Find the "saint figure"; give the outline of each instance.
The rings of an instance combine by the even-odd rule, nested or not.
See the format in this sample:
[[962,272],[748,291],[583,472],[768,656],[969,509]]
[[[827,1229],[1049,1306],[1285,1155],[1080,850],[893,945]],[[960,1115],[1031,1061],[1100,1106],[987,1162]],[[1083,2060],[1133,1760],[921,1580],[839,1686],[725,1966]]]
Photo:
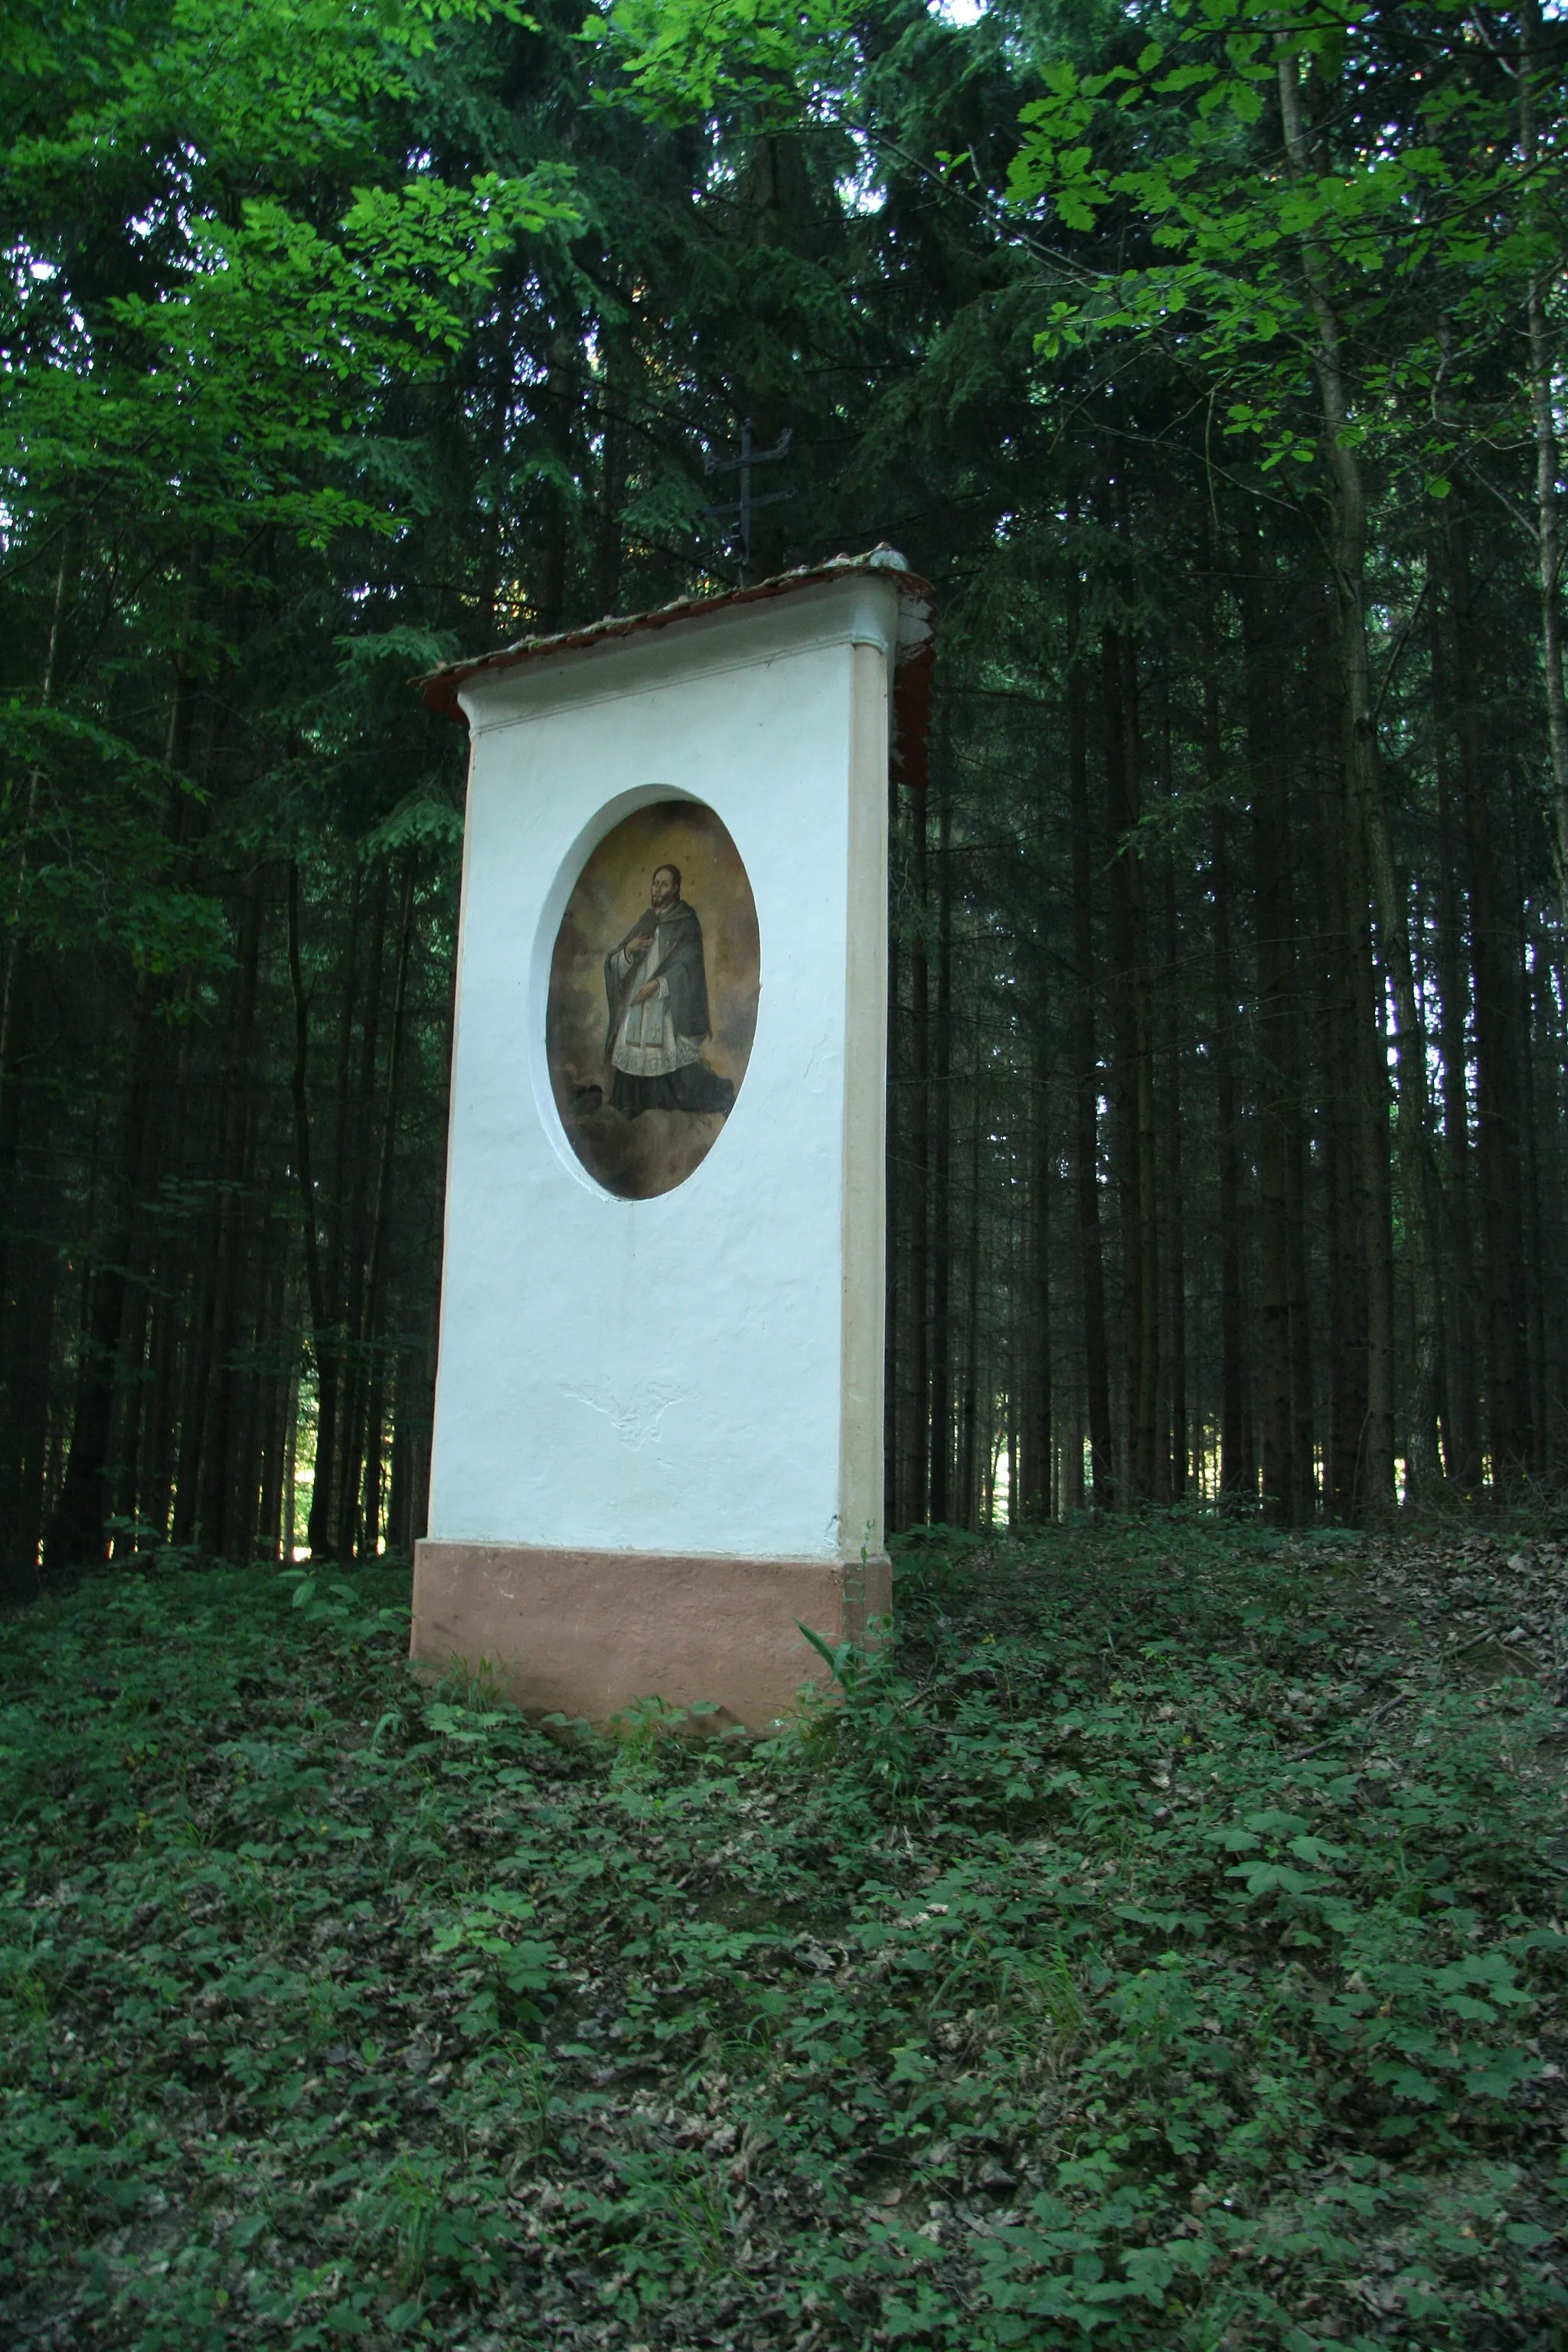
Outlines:
[[696,911],[682,899],[680,869],[666,863],[651,876],[649,907],[605,959],[604,967],[608,1011],[605,1053],[614,1073],[609,1105],[630,1119],[648,1108],[727,1114],[734,1100],[733,1084],[710,1070],[701,1058],[701,1045],[711,1034],[701,930]]

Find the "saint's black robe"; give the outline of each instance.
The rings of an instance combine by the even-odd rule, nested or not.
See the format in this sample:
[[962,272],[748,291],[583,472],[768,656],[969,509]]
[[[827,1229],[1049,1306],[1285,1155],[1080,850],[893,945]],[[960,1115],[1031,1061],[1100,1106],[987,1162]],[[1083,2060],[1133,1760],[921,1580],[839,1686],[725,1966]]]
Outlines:
[[734,1086],[695,1061],[661,1076],[638,1076],[614,1066],[614,1046],[636,989],[643,984],[641,961],[625,980],[619,972],[620,959],[632,939],[657,932],[660,953],[647,979],[666,982],[668,1012],[671,1027],[677,1036],[699,1044],[711,1034],[700,923],[693,908],[681,899],[658,915],[650,907],[636,921],[605,959],[604,969],[608,1013],[605,1058],[612,1064],[611,1106],[631,1118],[652,1108],[726,1114],[733,1103]]

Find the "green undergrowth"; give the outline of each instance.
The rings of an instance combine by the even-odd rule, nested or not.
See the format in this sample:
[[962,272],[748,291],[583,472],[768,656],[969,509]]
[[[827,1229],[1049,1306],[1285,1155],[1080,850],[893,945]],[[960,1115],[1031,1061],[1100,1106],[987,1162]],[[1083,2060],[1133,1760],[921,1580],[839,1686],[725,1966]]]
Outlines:
[[935,1535],[904,1550],[894,1649],[836,1656],[843,1696],[766,1742],[702,1739],[650,1701],[612,1742],[528,1725],[479,1676],[422,1692],[402,1664],[405,1580],[377,1571],[329,1586],[220,1569],[101,1578],[4,1629],[0,1711],[0,2340],[11,2347],[1559,2347],[1564,2346],[1564,1849],[1558,1689],[1444,1633],[1428,1559],[1420,1608],[1368,1602],[1353,1546],[1273,1548],[1204,1519],[1062,1529],[1024,1550]]

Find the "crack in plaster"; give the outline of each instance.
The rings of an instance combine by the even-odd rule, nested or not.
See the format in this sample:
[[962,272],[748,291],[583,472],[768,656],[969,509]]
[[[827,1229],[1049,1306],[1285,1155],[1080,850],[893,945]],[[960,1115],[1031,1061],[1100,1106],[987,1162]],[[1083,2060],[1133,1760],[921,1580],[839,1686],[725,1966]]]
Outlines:
[[562,1393],[607,1419],[613,1425],[618,1442],[629,1450],[639,1451],[659,1441],[663,1417],[672,1406],[687,1400],[691,1392],[689,1387],[648,1388],[629,1402],[624,1402],[602,1385],[595,1392],[565,1385]]

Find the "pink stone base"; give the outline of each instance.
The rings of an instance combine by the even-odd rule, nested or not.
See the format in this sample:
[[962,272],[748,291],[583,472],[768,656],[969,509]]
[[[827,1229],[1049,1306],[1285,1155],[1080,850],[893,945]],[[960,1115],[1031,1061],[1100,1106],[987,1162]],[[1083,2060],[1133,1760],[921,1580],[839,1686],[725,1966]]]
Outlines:
[[657,1695],[674,1707],[714,1701],[725,1718],[759,1732],[794,1709],[803,1683],[827,1680],[826,1665],[798,1631],[804,1623],[831,1644],[863,1637],[868,1621],[887,1615],[892,1594],[887,1557],[852,1563],[614,1553],[424,1539],[416,1548],[411,1658],[437,1672],[459,1661],[472,1673],[484,1664],[506,1696],[529,1711],[604,1723],[638,1699]]

